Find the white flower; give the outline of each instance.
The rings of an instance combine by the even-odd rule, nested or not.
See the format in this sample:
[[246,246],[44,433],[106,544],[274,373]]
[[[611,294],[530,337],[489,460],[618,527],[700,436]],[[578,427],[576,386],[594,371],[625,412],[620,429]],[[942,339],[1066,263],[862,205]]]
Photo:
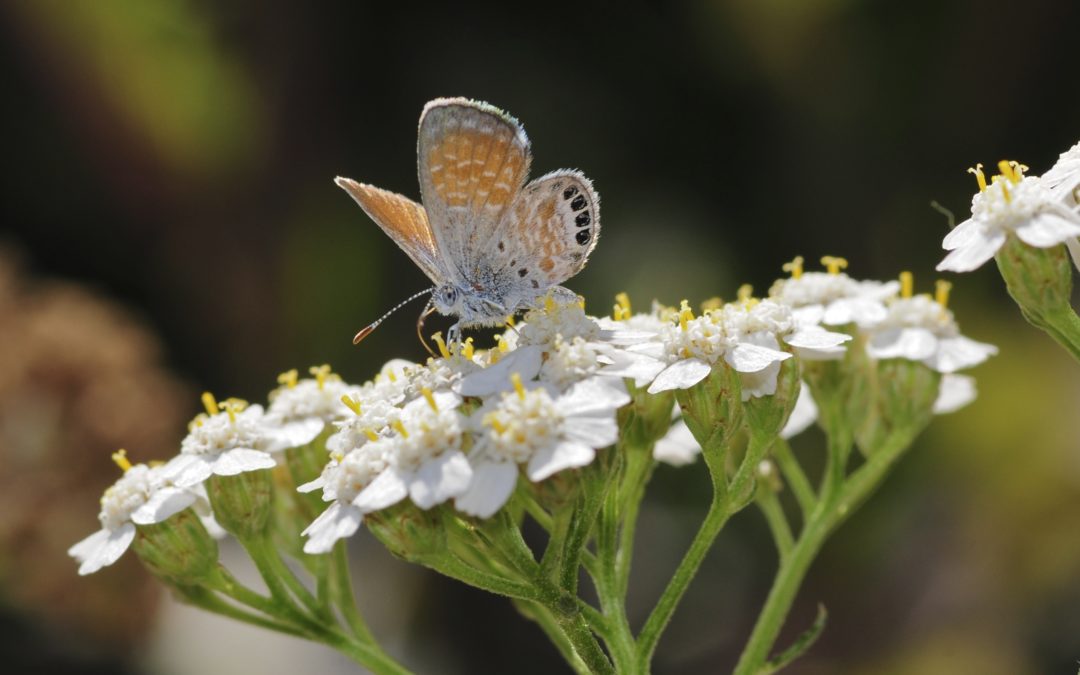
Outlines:
[[789,439],[801,433],[808,428],[817,420],[819,412],[809,387],[805,382],[800,382],[800,392],[798,397],[786,424],[780,433],[780,439]]
[[265,423],[281,438],[281,444],[287,447],[298,447],[308,444],[321,434],[328,423],[344,418],[350,411],[342,400],[345,395],[358,396],[358,387],[344,383],[338,376],[331,373],[328,365],[311,368],[314,379],[297,380],[297,373],[294,369],[278,377],[282,386],[270,394],[270,405],[266,413]]
[[656,442],[653,451],[653,458],[674,466],[683,466],[694,462],[701,451],[701,447],[691,433],[684,420],[680,419],[673,423],[665,435]]
[[[950,373],[976,365],[998,352],[995,346],[975,341],[961,335],[951,312],[940,302],[926,295],[896,298],[889,306],[889,316],[871,331],[867,347],[868,354],[875,359],[903,358],[920,362],[940,373]],[[938,296],[943,301],[947,296],[947,285],[939,285]]]
[[165,478],[162,466],[150,467],[144,464],[130,465],[121,452],[113,457],[125,471],[122,477],[102,495],[99,517],[102,528],[71,547],[67,552],[80,563],[78,574],[86,575],[112,564],[125,552],[134,539],[137,525],[147,525],[160,523],[190,506],[199,506],[209,530],[218,534],[221,530],[212,520],[204,493],[199,489],[178,487]]
[[301,534],[308,537],[303,550],[311,555],[329,552],[338,540],[353,535],[361,524],[365,510],[354,503],[362,491],[388,467],[388,454],[393,444],[392,439],[382,438],[365,444],[343,456],[337,455],[327,464],[319,478],[296,489],[301,492],[309,492],[322,488],[324,501],[333,502]]
[[[1014,234],[1024,243],[1037,248],[1049,248],[1076,238],[1080,233],[1080,218],[1061,203],[1057,195],[1037,177],[1023,175],[1023,166],[1004,161],[999,163],[1000,174],[987,185],[980,166],[973,169],[981,187],[972,200],[972,216],[952,230],[943,240],[943,247],[950,252],[936,269],[962,272],[975,270],[995,255],[1010,234]],[[1062,174],[1069,173],[1063,168]]]
[[[1042,176],[1043,183],[1052,196],[1067,209],[1080,216],[1080,143],[1078,143],[1062,154],[1056,164]],[[1065,241],[1075,265],[1080,269],[1080,240],[1074,237]]]
[[582,305],[576,298],[557,297],[552,293],[544,298],[544,307],[529,311],[523,318],[524,323],[517,327],[517,345],[551,345],[557,336],[561,336],[565,339],[580,337],[589,340],[599,339],[604,331],[596,320],[586,315]]
[[387,467],[360,492],[352,504],[364,511],[374,511],[389,507],[408,496],[420,509],[428,509],[462,493],[468,488],[472,475],[471,467],[461,449],[464,435],[463,418],[456,410],[462,399],[452,392],[424,392],[422,397],[407,404],[402,411],[401,418],[391,425],[398,432],[387,445]]
[[183,488],[203,482],[212,475],[230,476],[250,471],[273,468],[277,463],[270,452],[283,448],[282,442],[266,424],[262,407],[257,405],[245,407],[243,402],[231,399],[218,405],[208,392],[202,398],[209,414],[197,416],[189,427],[189,434],[182,440],[180,453],[164,466],[164,476]]
[[618,438],[616,410],[631,400],[620,380],[593,378],[576,383],[565,394],[557,395],[542,384],[528,391],[519,377],[513,377],[514,391],[492,398],[473,415],[474,426],[478,428],[469,460],[472,466],[472,481],[467,490],[455,499],[455,507],[465,513],[485,518],[495,513],[509,499],[517,482],[520,464],[524,466],[526,475],[532,482],[539,482],[564,469],[581,467],[593,462],[596,450],[613,444]]
[[827,256],[821,260],[829,268],[829,272],[803,272],[801,256],[784,266],[792,272],[792,278],[777,280],[770,289],[769,297],[792,308],[798,322],[803,325],[821,324],[837,326],[853,323],[861,327],[869,326],[884,319],[887,313],[884,300],[896,295],[899,289],[898,282],[857,281],[839,270],[848,264],[845,259]]
[[966,406],[975,400],[977,394],[975,378],[965,375],[947,373],[942,376],[938,396],[933,406],[933,412],[940,415],[954,412]]

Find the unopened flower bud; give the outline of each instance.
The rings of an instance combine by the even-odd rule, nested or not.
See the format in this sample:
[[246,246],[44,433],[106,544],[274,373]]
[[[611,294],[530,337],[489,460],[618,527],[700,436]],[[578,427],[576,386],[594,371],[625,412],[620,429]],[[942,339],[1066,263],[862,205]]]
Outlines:
[[227,531],[242,541],[258,537],[266,531],[271,510],[271,490],[272,480],[270,470],[255,470],[231,476],[212,475],[207,481],[207,490],[213,509],[216,520]]
[[888,437],[900,434],[913,438],[925,427],[933,416],[934,404],[938,397],[941,375],[923,364],[905,359],[888,359],[877,363],[876,389],[873,398],[873,404],[864,422],[856,432],[856,441],[861,451],[869,457]]
[[739,373],[725,364],[716,364],[704,380],[686,389],[678,390],[676,396],[682,410],[687,426],[706,454],[706,460],[711,451],[725,448],[741,427],[743,412]]
[[426,510],[420,509],[409,503],[401,503],[392,507],[367,514],[364,519],[369,529],[391,553],[407,561],[423,562],[425,557],[438,555],[446,550],[446,529],[442,523],[442,511],[444,506]]
[[777,436],[783,428],[793,410],[801,389],[799,367],[793,358],[781,363],[775,393],[769,396],[753,397],[743,403],[747,424],[751,434],[760,438],[769,438]]
[[1060,245],[1050,248],[1037,248],[1026,245],[1013,235],[1008,240],[995,256],[1000,271],[1006,283],[1008,291],[1029,321],[1038,327],[1045,328],[1052,324],[1055,316],[1065,312],[1072,312],[1070,301],[1072,289],[1072,264],[1065,245]]

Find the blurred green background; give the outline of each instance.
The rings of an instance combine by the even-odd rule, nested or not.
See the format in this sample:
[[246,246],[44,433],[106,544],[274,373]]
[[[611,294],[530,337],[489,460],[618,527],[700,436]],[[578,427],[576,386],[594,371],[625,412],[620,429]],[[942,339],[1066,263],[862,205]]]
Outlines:
[[[887,278],[907,268],[930,291],[947,220],[929,207],[932,199],[965,217],[975,184],[966,167],[1010,157],[1040,173],[1080,137],[1079,4],[1072,2],[757,0],[703,3],[660,3],[406,6],[400,3],[155,0],[17,0],[0,6],[5,160],[0,267],[0,504],[0,671],[201,674],[207,672],[352,672],[351,665],[319,648],[218,622],[165,602],[132,561],[81,581],[62,551],[95,528],[96,497],[116,477],[107,454],[123,444],[140,460],[172,455],[203,389],[261,402],[281,370],[327,362],[352,381],[364,381],[389,357],[422,358],[410,310],[396,315],[358,349],[349,344],[353,332],[426,283],[420,273],[331,181],[340,174],[416,197],[415,134],[419,111],[431,97],[461,95],[490,101],[522,119],[533,142],[535,175],[564,166],[584,169],[602,195],[604,234],[588,268],[570,283],[600,313],[625,289],[637,305],[731,295],[745,281],[763,292],[792,256],[846,255],[853,276]],[[787,635],[810,624],[818,601],[831,610],[827,633],[792,673],[1073,673],[1080,653],[1080,367],[1022,320],[992,266],[956,280],[952,303],[968,336],[1000,345],[1002,354],[977,370],[981,398],[968,410],[937,420],[878,495],[827,546],[800,594]],[[406,663],[426,673],[562,673],[555,650],[506,603],[399,564],[361,533],[354,542],[359,591],[375,630]],[[761,515],[749,510],[725,532],[659,648],[656,673],[721,673],[732,666],[775,568],[773,551]],[[707,482],[701,467],[658,470],[643,518],[631,609],[642,620],[704,513]],[[821,440],[811,432],[796,448],[813,457]]]

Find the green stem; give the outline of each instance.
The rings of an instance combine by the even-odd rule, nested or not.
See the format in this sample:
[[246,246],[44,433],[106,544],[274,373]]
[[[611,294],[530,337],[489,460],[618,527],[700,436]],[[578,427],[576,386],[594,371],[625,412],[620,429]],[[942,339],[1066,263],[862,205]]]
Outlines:
[[242,609],[225,601],[214,592],[204,587],[187,588],[177,589],[183,601],[207,611],[259,627],[302,638],[309,637],[307,632],[291,624],[274,620]]
[[773,446],[773,456],[793,493],[800,507],[804,523],[816,506],[817,498],[810,483],[787,441],[783,439],[777,439]]
[[515,599],[513,602],[521,614],[535,622],[544,632],[573,670],[580,675],[590,675],[591,671],[575,650],[573,645],[554,617],[553,613],[539,603]]
[[333,601],[340,611],[353,635],[358,639],[367,644],[376,644],[375,639],[357,607],[350,574],[345,541],[340,541],[334,546],[329,563],[330,570],[330,585]]
[[782,506],[776,494],[767,485],[759,489],[758,504],[768,524],[782,562],[790,553],[794,544],[793,535]]
[[620,496],[623,511],[616,562],[616,571],[617,587],[620,597],[625,598],[628,592],[632,557],[639,512],[644,495],[645,489],[655,464],[652,453],[652,446],[638,449],[628,448],[630,452],[627,462],[627,469]]
[[327,610],[293,573],[281,557],[269,536],[262,536],[241,542],[256,565],[273,596],[288,601],[290,595],[298,599],[310,614],[317,617],[325,623],[333,618]]
[[552,612],[558,624],[573,645],[576,652],[592,673],[615,675],[616,671],[604,653],[588,625],[581,611],[575,606],[573,610],[566,612],[560,611],[560,607],[553,604],[546,605]]
[[[620,491],[613,489],[608,492],[601,513],[597,536],[597,557],[598,567],[593,577],[603,614],[611,629],[610,634],[603,636],[611,654],[617,671],[626,673],[634,659],[634,640],[625,609],[625,591],[621,589],[619,572],[620,552],[624,552],[629,559],[629,550],[619,551],[619,531]],[[632,528],[633,524],[624,520],[622,527],[625,535],[626,528]]]
[[344,654],[365,668],[378,675],[412,675],[410,671],[380,649],[374,646],[357,642],[335,631],[330,631],[325,634],[320,641]]
[[454,554],[449,552],[419,557],[418,561],[447,576],[477,588],[508,597],[540,602],[546,600],[533,585],[510,580],[482,571],[463,561]]

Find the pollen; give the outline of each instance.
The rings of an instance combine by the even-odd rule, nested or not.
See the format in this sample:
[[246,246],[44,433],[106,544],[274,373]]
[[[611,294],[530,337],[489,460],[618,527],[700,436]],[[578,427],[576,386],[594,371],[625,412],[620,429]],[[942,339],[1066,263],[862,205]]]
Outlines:
[[402,437],[407,439],[409,436],[409,434],[401,420],[395,420],[391,423],[391,427],[395,429]]
[[500,421],[497,415],[493,413],[488,413],[482,420],[483,424],[492,427],[497,433],[502,434],[506,432],[507,426]]
[[515,372],[510,375],[511,381],[520,400],[525,400],[526,396],[526,391],[519,373]]
[[366,427],[362,429],[362,430],[366,437],[371,441],[376,441],[380,437],[370,428]]
[[737,300],[742,303],[744,307],[748,309],[757,303],[753,296],[753,287],[749,284],[742,284],[737,291]]
[[347,394],[343,394],[340,399],[343,404],[357,416],[361,415],[361,406],[359,402]]
[[503,335],[499,335],[498,340],[497,347],[499,353],[504,354],[509,351],[509,345]]
[[550,292],[544,297],[544,308],[545,312],[549,314],[553,312],[556,306],[553,296]]
[[1023,173],[1017,171],[1018,163],[1014,161],[1001,160],[998,164],[1000,174],[1013,183],[1018,183]]
[[624,320],[630,317],[632,313],[631,303],[628,294],[625,292],[618,292],[615,297],[616,303],[614,307],[613,318],[616,320]]
[[277,382],[281,385],[289,388],[293,388],[297,385],[298,379],[298,372],[295,368],[277,375]]
[[202,394],[201,400],[207,412],[207,414],[212,416],[218,414],[220,410],[213,394],[207,391]]
[[943,308],[947,308],[948,304],[949,296],[952,286],[951,282],[944,280],[937,280],[935,286],[935,293],[934,300]]
[[112,454],[111,458],[118,467],[125,473],[133,467],[133,466],[127,457],[127,450],[122,448]]
[[820,260],[821,264],[826,267],[827,272],[832,275],[836,275],[848,267],[848,262],[845,258],[834,256],[823,256]]
[[982,163],[978,163],[973,167],[968,168],[967,172],[975,175],[979,188],[980,192],[984,192],[987,188],[986,176],[982,170]]
[[899,274],[899,279],[901,286],[901,298],[911,298],[913,295],[913,283],[914,285],[913,274],[909,271],[904,271]]
[[449,359],[451,356],[450,352],[443,337],[441,332],[436,332],[431,338],[436,342],[441,356],[445,359]]
[[680,309],[678,315],[679,322],[681,330],[685,332],[688,328],[688,322],[694,319],[693,313],[686,299],[683,299],[680,304]]
[[782,271],[790,273],[792,279],[800,279],[804,270],[804,258],[801,256],[797,256],[789,262],[782,265]]
[[331,367],[327,364],[323,364],[323,365],[310,367],[309,371],[315,378],[319,389],[322,390],[328,377],[332,374]]
[[421,389],[421,393],[433,411],[438,412],[438,407],[433,395],[432,390],[428,387],[424,387]]
[[475,352],[473,344],[473,337],[467,337],[464,344],[461,348],[461,353],[464,358],[471,361],[474,357]]
[[248,405],[246,401],[236,398],[230,398],[220,403],[220,407],[224,409],[228,415],[230,423],[235,423],[237,414],[243,411]]
[[511,315],[506,318],[505,324],[509,327],[513,328],[515,325],[515,319],[513,315]]

